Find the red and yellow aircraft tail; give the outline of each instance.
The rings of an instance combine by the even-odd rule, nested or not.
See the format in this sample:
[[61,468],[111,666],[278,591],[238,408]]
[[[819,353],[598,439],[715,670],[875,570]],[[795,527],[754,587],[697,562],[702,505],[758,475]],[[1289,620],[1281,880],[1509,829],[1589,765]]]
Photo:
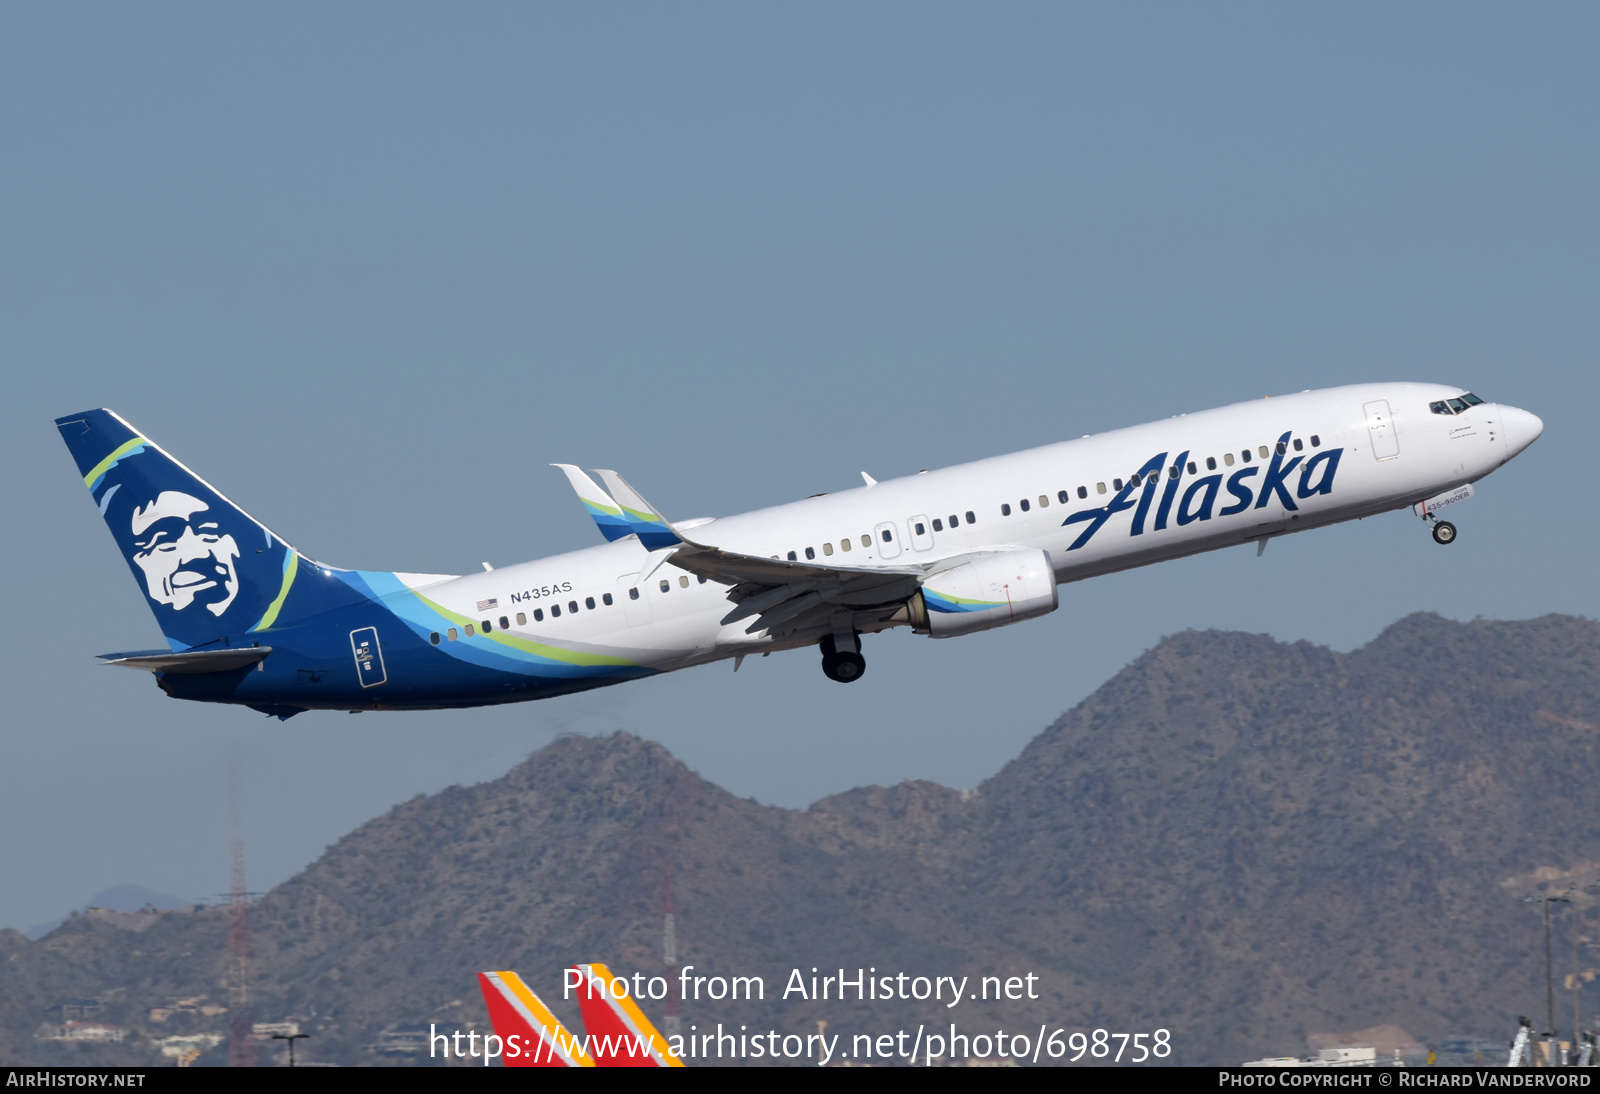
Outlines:
[[583,976],[583,986],[578,989],[579,1005],[589,1044],[597,1066],[624,1067],[684,1067],[684,1061],[668,1053],[666,1043],[626,991],[614,995],[610,990],[615,978],[605,965],[596,963],[573,966]]
[[595,1067],[598,1063],[587,1051],[582,1038],[566,1030],[539,998],[514,971],[479,972],[478,978],[493,1027],[506,1046],[501,1055],[505,1067]]

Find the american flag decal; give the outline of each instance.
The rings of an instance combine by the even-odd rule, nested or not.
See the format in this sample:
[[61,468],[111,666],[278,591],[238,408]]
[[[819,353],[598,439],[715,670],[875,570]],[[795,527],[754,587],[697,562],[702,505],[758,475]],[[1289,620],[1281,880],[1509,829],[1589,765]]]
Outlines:
[[497,608],[498,606],[498,598],[491,598],[486,600],[481,600],[477,602],[477,609],[479,612]]

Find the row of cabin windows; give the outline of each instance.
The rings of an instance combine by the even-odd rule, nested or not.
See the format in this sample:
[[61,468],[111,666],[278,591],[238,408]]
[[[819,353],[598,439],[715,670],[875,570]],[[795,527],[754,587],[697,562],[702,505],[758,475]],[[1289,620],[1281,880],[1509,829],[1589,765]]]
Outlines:
[[[873,544],[872,534],[862,534],[859,538],[861,548],[870,549]],[[962,520],[960,514],[950,514],[948,518],[949,527],[953,529],[961,526]],[[839,551],[847,553],[853,550],[852,542],[848,537],[839,541]],[[821,547],[821,551],[824,556],[831,556],[835,553],[833,542],[824,542]],[[931,523],[934,531],[941,532],[945,530],[945,519],[934,518]],[[894,542],[891,528],[885,528],[880,531],[884,543]],[[804,559],[813,560],[817,557],[815,548],[807,546],[804,550]],[[919,522],[914,527],[914,535],[921,536],[927,534],[925,526]],[[976,524],[975,511],[966,511],[965,520],[968,525]],[[796,551],[790,549],[787,553],[787,561],[798,561],[799,557]],[[779,556],[770,556],[775,559]]]
[[[1286,454],[1291,447],[1298,452],[1304,450],[1304,443],[1297,438],[1288,443],[1280,441],[1274,446],[1260,445],[1256,451],[1260,459],[1269,459],[1275,449],[1279,456]],[[1197,461],[1188,461],[1186,465],[1173,464],[1168,470],[1169,477],[1175,477],[1184,472],[1193,475],[1198,473]],[[1230,467],[1235,465],[1235,457],[1230,451],[1222,456],[1222,465]],[[1072,496],[1066,489],[1057,493],[1057,500],[1062,504],[1068,504]],[[1240,451],[1240,459],[1248,465],[1254,458],[1249,448]],[[1029,512],[1033,504],[1027,497],[1018,501],[1021,512]],[[1207,470],[1217,470],[1218,458],[1207,457],[1204,462]],[[1122,478],[1114,478],[1110,489],[1120,492],[1126,484]],[[1080,485],[1075,489],[1078,499],[1086,499],[1089,494],[1088,487]],[[1049,495],[1040,495],[1036,501],[1040,508],[1047,508],[1050,503]],[[1097,494],[1104,495],[1109,491],[1105,482],[1099,482],[1095,484]],[[1010,503],[1001,503],[1001,516],[1011,516],[1012,508]],[[1137,488],[1141,483],[1140,475],[1134,474],[1126,483]],[[1311,435],[1310,441],[1312,449],[1320,447],[1320,435]],[[1149,474],[1148,481],[1159,481],[1161,472],[1157,469]]]
[[[495,622],[489,619],[484,619],[479,622],[482,632],[486,634],[494,632]],[[443,636],[445,640],[454,641],[460,637],[457,628],[448,628]],[[507,616],[503,615],[498,618],[498,627],[503,630],[510,630],[511,623]],[[518,627],[528,623],[528,613],[518,611],[515,616]],[[563,614],[560,604],[552,604],[549,609],[552,618],[558,618]],[[596,597],[585,597],[583,603],[589,611],[597,608]],[[542,622],[545,617],[545,609],[533,609],[532,615],[535,622]],[[603,593],[600,599],[605,606],[613,606],[614,600],[612,593]],[[579,610],[579,603],[575,599],[567,604],[568,614],[576,614]],[[473,624],[465,624],[464,630],[466,637],[472,637],[477,633]],[[431,644],[439,645],[441,641],[440,632],[431,632],[430,637]],[[637,590],[629,590],[636,597]]]

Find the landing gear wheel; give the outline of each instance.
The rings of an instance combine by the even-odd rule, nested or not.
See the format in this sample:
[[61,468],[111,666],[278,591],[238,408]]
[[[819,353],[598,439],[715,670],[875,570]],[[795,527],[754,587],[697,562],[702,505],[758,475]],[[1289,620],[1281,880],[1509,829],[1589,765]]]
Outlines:
[[1432,535],[1435,542],[1441,545],[1448,545],[1456,539],[1457,531],[1454,525],[1447,521],[1439,521],[1433,526]]
[[824,673],[829,679],[843,683],[853,682],[861,677],[865,670],[865,660],[859,653],[844,653],[824,654],[822,664]]

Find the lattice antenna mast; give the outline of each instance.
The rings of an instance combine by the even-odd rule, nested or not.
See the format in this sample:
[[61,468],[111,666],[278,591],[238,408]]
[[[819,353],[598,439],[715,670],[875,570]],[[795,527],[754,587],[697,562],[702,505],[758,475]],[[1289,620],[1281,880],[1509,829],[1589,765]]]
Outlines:
[[229,789],[231,820],[231,847],[232,869],[229,917],[228,989],[229,1043],[228,1055],[230,1067],[255,1067],[257,1062],[250,1003],[247,914],[249,895],[246,885],[240,817],[240,771],[236,757],[230,768]]
[[666,867],[665,886],[665,908],[663,942],[663,953],[668,990],[664,1025],[666,1036],[671,1037],[681,1033],[681,1020],[679,1014],[677,950],[672,885],[672,869],[670,863]]

